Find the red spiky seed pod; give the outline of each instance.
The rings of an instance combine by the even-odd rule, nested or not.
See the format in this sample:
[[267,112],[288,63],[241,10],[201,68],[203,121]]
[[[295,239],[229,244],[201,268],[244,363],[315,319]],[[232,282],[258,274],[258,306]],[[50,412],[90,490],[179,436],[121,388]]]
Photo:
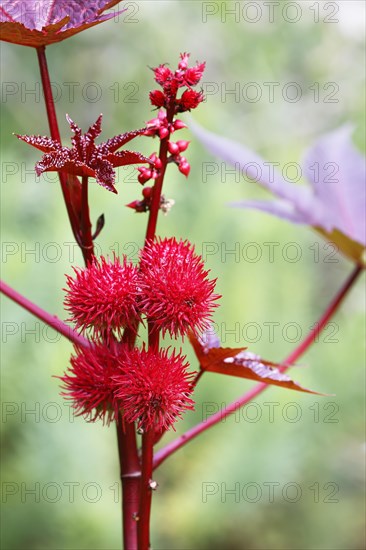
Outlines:
[[166,239],[148,242],[141,253],[139,294],[140,308],[150,321],[164,334],[168,332],[171,337],[184,336],[190,329],[198,333],[208,327],[213,310],[218,305],[214,302],[220,297],[214,293],[216,280],[209,280],[202,258],[194,253],[194,247],[187,241],[181,241],[177,242],[175,238]]
[[112,376],[118,372],[116,367],[117,357],[116,350],[111,350],[104,344],[94,344],[89,348],[75,346],[75,354],[71,356],[69,368],[60,379],[63,383],[61,393],[67,400],[71,400],[77,416],[84,415],[90,421],[94,421],[100,418],[103,422],[108,424],[117,418],[118,406],[114,396],[115,385]]
[[75,324],[77,329],[84,331],[90,328],[96,337],[103,336],[116,332],[119,336],[125,327],[132,326],[137,314],[137,297],[138,269],[123,256],[122,261],[117,257],[108,260],[102,256],[99,260],[96,259],[85,268],[74,268],[75,277],[67,276],[67,293],[64,303],[66,308],[71,314],[71,319]]
[[164,429],[169,429],[185,410],[193,409],[194,403],[189,396],[192,392],[191,381],[193,374],[187,371],[189,366],[185,357],[175,351],[163,350],[157,352],[136,348],[132,350],[126,350],[120,361],[121,373],[113,377],[115,385],[115,396],[122,409],[123,418],[129,422],[137,422],[140,429],[147,430],[152,429],[159,433]]

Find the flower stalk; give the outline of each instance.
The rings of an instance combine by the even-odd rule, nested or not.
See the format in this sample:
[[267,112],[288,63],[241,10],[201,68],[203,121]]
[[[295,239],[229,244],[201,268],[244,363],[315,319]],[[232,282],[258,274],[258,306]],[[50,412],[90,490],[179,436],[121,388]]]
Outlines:
[[116,423],[120,472],[122,487],[122,511],[123,541],[125,550],[136,550],[138,547],[137,527],[139,519],[139,506],[140,484],[141,472],[140,463],[137,452],[137,446],[135,426],[131,423],[124,422],[120,413]]
[[65,337],[74,344],[88,348],[90,347],[90,341],[81,335],[70,326],[65,323],[56,316],[50,314],[18,292],[3,281],[0,281],[0,291],[9,298],[36,317]]
[[[36,48],[37,54],[46,109],[49,126],[52,139],[61,144],[61,140],[56,112],[49,73],[49,72],[45,50],[45,46],[40,46]],[[73,234],[77,243],[80,245],[79,222],[76,214],[73,208],[72,199],[66,173],[64,172],[58,172],[62,191],[69,219]],[[79,184],[75,177],[74,185]]]
[[141,471],[142,469],[140,492],[140,507],[138,527],[138,546],[139,550],[148,550],[150,547],[150,519],[153,484],[152,476],[153,466],[153,455],[154,433],[154,429],[147,429],[142,436],[142,462]]
[[89,208],[88,193],[88,176],[82,176],[82,190],[81,213],[81,230],[82,250],[86,265],[93,260],[94,256],[94,246],[92,236],[92,226],[90,220]]
[[[146,242],[155,238],[158,216],[165,174],[166,173],[168,152],[168,144],[170,137],[170,132],[168,132],[167,136],[160,141],[159,157],[161,165],[158,178],[156,180],[152,190],[152,199],[150,208],[145,240]],[[167,120],[169,125],[173,122],[174,114],[174,106],[167,111]]]

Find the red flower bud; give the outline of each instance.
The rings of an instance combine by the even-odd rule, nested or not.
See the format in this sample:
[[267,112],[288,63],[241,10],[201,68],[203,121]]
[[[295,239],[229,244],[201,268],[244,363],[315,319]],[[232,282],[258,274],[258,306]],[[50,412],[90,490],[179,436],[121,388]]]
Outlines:
[[187,126],[182,120],[178,119],[176,119],[173,124],[173,126],[175,131],[178,130],[185,128],[187,128]]
[[151,197],[152,191],[152,187],[144,187],[142,191],[142,195],[143,195],[145,199],[150,199]]
[[184,76],[185,81],[187,85],[192,86],[197,85],[201,79],[204,71],[205,69],[205,63],[200,63],[195,66],[196,67],[188,68],[187,69]]
[[160,139],[164,139],[165,138],[169,135],[169,131],[168,128],[164,127],[162,127],[159,131],[159,135]]
[[176,142],[176,143],[179,149],[179,152],[183,152],[188,148],[190,141],[182,140],[180,140]]
[[171,142],[169,140],[168,145],[168,149],[171,154],[174,155],[178,154],[180,151],[179,147],[177,143]]
[[162,91],[158,90],[155,90],[150,92],[149,96],[150,98],[151,104],[159,108],[161,107],[165,107],[166,105],[166,99],[165,95]]
[[197,92],[191,89],[188,89],[183,92],[181,99],[177,101],[178,112],[182,112],[196,108],[199,104],[199,103],[203,101],[204,97],[202,92]]
[[178,167],[178,168],[181,173],[187,177],[189,177],[188,176],[190,172],[190,165],[187,161],[183,161],[182,163],[181,161]]
[[173,73],[172,72],[169,68],[164,65],[161,65],[154,69],[153,69],[155,77],[156,82],[161,85],[163,86],[166,82],[168,80],[172,78],[173,77]]
[[162,167],[162,162],[160,158],[158,157],[157,157],[154,163],[155,164],[155,168],[158,170],[160,170]]
[[147,209],[145,201],[138,201],[137,200],[125,205],[128,207],[135,210],[135,211],[139,213],[148,211],[147,210]]
[[139,168],[141,169],[138,169],[140,173],[138,176],[138,179],[139,183],[143,185],[145,183],[152,178],[152,171],[148,169],[144,168]]
[[184,54],[180,54],[181,60],[179,63],[178,68],[182,70],[187,69],[188,65],[188,62],[190,54],[186,53],[182,53]]

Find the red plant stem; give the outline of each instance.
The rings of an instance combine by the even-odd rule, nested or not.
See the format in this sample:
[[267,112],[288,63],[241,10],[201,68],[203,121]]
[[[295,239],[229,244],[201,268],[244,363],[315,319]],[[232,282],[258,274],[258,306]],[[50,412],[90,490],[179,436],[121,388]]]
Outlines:
[[85,347],[90,347],[90,342],[62,321],[56,316],[50,314],[38,306],[16,291],[4,282],[0,280],[0,291],[9,298],[31,313],[38,318],[75,344]]
[[124,550],[138,550],[137,537],[137,528],[139,504],[140,482],[141,477],[140,464],[137,452],[137,446],[135,428],[134,424],[124,422],[120,413],[116,425],[121,479],[123,491],[122,492],[122,517]]
[[148,321],[148,342],[149,348],[150,348],[156,353],[158,352],[159,348],[160,335],[160,331],[156,328],[156,324],[152,322]]
[[[45,46],[41,46],[37,48],[37,53],[45,102],[50,131],[52,139],[61,143],[60,135],[54,101],[47,62],[45,51]],[[76,240],[79,244],[79,223],[72,206],[69,188],[67,182],[67,175],[63,172],[58,172],[62,191],[70,222],[73,233]]]
[[151,511],[152,489],[153,454],[154,434],[154,430],[152,429],[145,432],[142,437],[142,472],[140,490],[140,506],[139,513],[138,536],[138,550],[148,550],[150,546],[150,515]]
[[90,220],[89,210],[88,193],[88,176],[82,176],[82,191],[81,214],[81,227],[82,249],[83,254],[86,265],[93,260],[94,256],[94,246],[92,236],[92,228]]
[[195,388],[197,384],[201,378],[205,371],[205,370],[201,368],[195,377],[192,383],[192,388]]
[[[149,548],[149,529],[152,494],[149,484],[152,473],[154,434],[153,430],[143,435],[141,484],[136,472],[140,469],[139,464],[133,464],[137,453],[137,446],[135,428],[132,424],[128,441],[127,434],[121,433],[121,428],[117,426],[117,430],[121,471],[132,469],[133,478],[127,477],[121,475],[123,491],[123,520],[124,546],[125,550],[137,550],[136,539],[136,519],[131,520],[132,514],[136,513],[136,495],[140,495],[139,506],[138,538],[139,542],[138,549]],[[160,173],[155,183],[145,238],[145,245],[148,240],[153,240],[155,236],[161,196],[167,164],[169,134],[165,139],[160,141],[159,157],[162,163]],[[126,328],[123,335],[122,341],[132,348],[135,344],[140,319],[136,319],[133,328]],[[148,323],[148,336],[149,346],[158,351],[159,343],[159,332],[155,330],[153,325]],[[167,114],[168,121],[172,122],[174,115],[174,110]],[[123,456],[123,451],[126,446],[130,453]],[[132,430],[134,435],[132,439]]]
[[[153,188],[152,199],[146,233],[145,242],[149,240],[153,240],[155,236],[161,197],[164,178],[167,166],[168,146],[168,142],[170,138],[170,132],[166,138],[162,139],[160,143],[159,156],[162,166],[160,170],[158,178],[156,180]],[[172,123],[174,116],[174,105],[167,110],[167,119],[168,125]]]
[[[221,411],[213,415],[206,421],[200,423],[192,428],[157,452],[154,458],[154,469],[164,462],[168,457],[197,436],[213,426],[224,420],[225,418],[239,409],[263,392],[270,385],[263,383],[259,383],[252,389],[226,407]],[[322,315],[314,327],[300,344],[283,362],[286,366],[280,368],[281,372],[286,371],[300,356],[304,354],[317,338],[328,322],[336,312],[347,294],[363,270],[363,267],[358,265],[354,269],[350,275]]]
[[[123,492],[123,532],[125,550],[136,550],[137,546],[135,538],[137,533],[136,524],[136,519],[131,519],[136,512],[136,497],[139,502],[139,520],[138,525],[139,549],[149,546],[149,527],[152,495],[149,483],[152,473],[153,455],[154,433],[149,433],[148,442],[146,433],[143,438],[142,459],[142,470],[139,474],[143,476],[141,482],[136,472],[140,470],[140,466],[130,462],[137,456],[137,445],[134,425],[130,428],[134,435],[134,440],[131,434],[127,437],[117,425],[117,431],[121,472],[132,470],[133,478],[121,476]],[[146,232],[145,241],[154,240],[160,204],[161,194],[167,165],[168,145],[169,136],[160,142],[159,157],[162,162],[162,168],[154,186],[154,192]],[[133,328],[126,328],[123,335],[122,341],[132,348],[135,344],[139,322],[136,318]],[[153,325],[149,323],[148,332],[149,347],[157,350],[159,346],[159,332],[155,331]],[[123,457],[123,450],[126,446],[130,453]],[[172,121],[174,113],[170,115]]]

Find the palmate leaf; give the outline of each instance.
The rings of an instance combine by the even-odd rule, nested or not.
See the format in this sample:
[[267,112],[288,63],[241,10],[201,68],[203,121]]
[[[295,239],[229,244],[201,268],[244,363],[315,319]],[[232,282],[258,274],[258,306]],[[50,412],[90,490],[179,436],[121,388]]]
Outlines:
[[[0,35],[2,40],[21,45],[33,47],[45,46],[65,39],[88,28],[114,17],[115,13],[102,13],[117,4],[122,0],[3,0],[0,7]],[[121,9],[118,14],[126,11]]]
[[319,232],[328,240],[334,242],[340,251],[357,263],[364,264],[364,257],[366,241],[365,195],[366,184],[365,158],[352,144],[352,127],[347,124],[319,138],[307,152],[303,160],[303,172],[310,185],[292,184],[285,180],[281,173],[274,169],[269,178],[268,163],[257,154],[241,144],[222,136],[209,132],[195,123],[189,126],[210,152],[254,179],[277,197],[275,201],[251,200],[242,200],[231,205],[240,208],[254,208],[277,216],[293,223],[309,225]]
[[264,360],[257,355],[248,351],[246,347],[238,348],[227,348],[217,347],[220,345],[217,339],[208,339],[205,334],[204,338],[199,339],[191,332],[189,335],[189,339],[192,346],[203,371],[216,373],[248,379],[297,391],[319,395],[326,395],[303,387],[281,371],[280,368],[286,366]]

